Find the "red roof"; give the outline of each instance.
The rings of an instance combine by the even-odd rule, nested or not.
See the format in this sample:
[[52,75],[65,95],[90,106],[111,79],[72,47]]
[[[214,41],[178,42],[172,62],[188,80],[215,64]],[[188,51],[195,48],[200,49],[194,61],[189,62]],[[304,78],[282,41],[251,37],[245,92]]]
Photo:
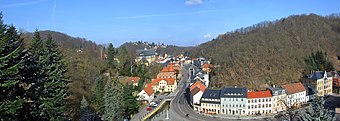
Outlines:
[[202,68],[212,68],[214,66],[212,64],[204,63],[202,66]]
[[247,98],[263,98],[272,97],[272,96],[269,90],[265,90],[267,91],[263,91],[249,92],[247,94]]
[[303,85],[301,85],[303,84],[299,82],[297,83],[286,84],[282,86],[286,91],[287,89],[288,94],[292,94],[300,92],[306,91]]
[[162,79],[163,80],[167,82],[167,85],[174,85],[175,83],[175,79],[173,78],[157,78],[152,80],[152,85],[159,85],[159,83]]
[[138,83],[138,82],[140,79],[140,77],[127,77],[127,80],[126,78],[125,83],[131,84],[132,83]]
[[149,96],[153,94],[154,92],[153,87],[152,89],[152,84],[147,84],[144,89],[144,90],[147,94]]
[[206,86],[199,81],[195,81],[197,82],[195,83],[190,87],[190,91],[191,91],[197,87],[198,88],[201,90],[203,91],[201,92],[204,92],[206,88]]
[[173,65],[174,64],[169,64],[169,65],[165,67],[160,71],[163,72],[175,72]]

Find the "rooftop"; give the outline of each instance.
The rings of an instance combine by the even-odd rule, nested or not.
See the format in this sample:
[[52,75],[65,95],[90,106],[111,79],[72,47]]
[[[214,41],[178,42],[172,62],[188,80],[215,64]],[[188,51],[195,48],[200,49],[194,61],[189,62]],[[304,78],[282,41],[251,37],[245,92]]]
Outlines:
[[206,89],[203,94],[201,98],[218,99],[220,99],[220,94],[221,90]]
[[272,95],[270,91],[268,90],[264,91],[260,91],[252,92],[248,92],[248,97],[246,98],[265,98],[272,97]]
[[153,87],[152,89],[152,84],[148,84],[144,87],[144,91],[148,94],[146,95],[151,96],[154,92]]
[[206,88],[206,86],[199,81],[196,82],[190,87],[190,91],[194,96],[197,92],[195,94],[191,91],[194,90],[195,88],[199,88],[198,89],[203,91],[201,92],[205,92]]
[[136,50],[136,54],[139,56],[150,56],[158,54],[156,53],[156,49],[144,49],[142,50]]
[[159,85],[159,82],[163,80],[167,82],[167,85],[174,85],[175,81],[175,79],[173,78],[157,78],[152,80],[152,85]]
[[226,87],[222,89],[221,92],[221,97],[224,98],[222,97],[227,98],[247,98],[247,88],[243,88],[231,87]]
[[288,90],[286,91],[290,94],[298,93],[301,92],[306,91],[303,85],[301,84],[303,83],[297,82],[299,83],[294,83],[286,84],[282,86],[285,90]]

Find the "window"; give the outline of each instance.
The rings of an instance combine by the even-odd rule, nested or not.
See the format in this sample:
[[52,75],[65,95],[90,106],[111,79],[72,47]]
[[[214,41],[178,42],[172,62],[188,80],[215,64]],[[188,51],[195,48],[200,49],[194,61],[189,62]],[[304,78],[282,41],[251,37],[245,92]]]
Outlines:
[[248,109],[250,109],[250,106],[248,104]]
[[237,101],[238,101],[237,97],[236,100]]
[[261,102],[261,99],[259,99],[259,102]]
[[243,101],[243,99],[240,100]]
[[250,103],[250,100],[248,100],[248,103]]

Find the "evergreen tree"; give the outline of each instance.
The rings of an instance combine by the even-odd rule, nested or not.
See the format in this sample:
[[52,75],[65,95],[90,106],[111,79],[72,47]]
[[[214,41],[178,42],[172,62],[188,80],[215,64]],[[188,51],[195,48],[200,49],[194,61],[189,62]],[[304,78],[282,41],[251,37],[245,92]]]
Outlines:
[[305,62],[307,66],[307,70],[310,71],[322,71],[327,70],[325,71],[330,71],[334,70],[334,68],[333,63],[327,60],[322,51],[317,51],[315,54],[313,53],[305,59]]
[[116,56],[115,48],[114,48],[112,43],[110,43],[108,47],[108,52],[107,57],[108,63],[111,68],[115,68],[116,66],[116,64],[114,60],[115,54]]
[[39,32],[35,32],[30,51],[32,55],[31,63],[29,69],[35,72],[33,75],[34,83],[28,92],[31,97],[32,103],[30,107],[31,109],[31,116],[37,119],[52,120],[60,120],[64,117],[64,113],[66,105],[65,97],[68,95],[66,86],[67,84],[67,80],[65,76],[66,71],[66,67],[63,61],[62,62],[62,57],[61,53],[56,44],[49,35],[46,41],[42,41],[40,37]]
[[11,120],[20,119],[20,111],[24,102],[23,95],[23,87],[20,85],[23,79],[21,74],[23,70],[24,58],[24,49],[22,40],[16,31],[15,27],[11,26],[8,27],[7,25],[3,24],[2,18],[2,14],[0,12],[0,92],[1,90],[0,97],[0,120]]
[[104,88],[103,88],[104,86],[103,81],[104,81],[101,75],[100,77],[96,78],[93,89],[92,98],[91,104],[95,111],[101,113],[101,114],[105,111],[103,110],[104,104]]
[[324,108],[324,101],[323,97],[316,97],[309,105],[307,109],[305,109],[305,111],[300,112],[299,120],[304,121],[335,121],[335,119],[331,114],[330,110]]
[[133,85],[125,85],[124,88],[124,92],[123,96],[124,100],[124,109],[125,117],[130,118],[130,114],[131,115],[137,112],[139,108],[139,106],[135,96],[133,96],[132,91],[133,93],[132,86]]
[[106,85],[105,86],[104,105],[104,116],[106,120],[113,121],[118,121],[123,120],[123,115],[122,117],[124,105],[123,94],[123,92],[121,84],[116,81],[118,80],[111,80],[111,78],[110,77]]

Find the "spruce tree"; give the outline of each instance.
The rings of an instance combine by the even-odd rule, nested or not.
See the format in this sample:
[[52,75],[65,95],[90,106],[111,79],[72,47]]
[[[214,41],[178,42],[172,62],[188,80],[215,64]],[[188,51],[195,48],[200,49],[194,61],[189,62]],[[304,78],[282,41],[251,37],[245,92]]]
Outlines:
[[48,36],[47,40],[45,42],[46,50],[46,54],[43,58],[44,65],[42,71],[43,69],[46,76],[45,79],[43,94],[41,98],[44,104],[40,106],[43,107],[45,113],[47,113],[50,120],[59,120],[64,116],[63,112],[65,111],[66,106],[66,102],[65,98],[68,96],[67,87],[66,87],[68,82],[67,78],[65,76],[66,70],[66,66],[62,60],[62,56],[61,52],[58,48],[57,44],[53,41],[51,36]]
[[139,107],[138,103],[136,99],[138,97],[133,96],[132,91],[133,93],[132,86],[133,85],[125,85],[124,88],[123,99],[124,97],[124,112],[126,117],[130,118],[130,116],[138,111]]
[[32,57],[29,61],[31,63],[28,70],[34,71],[33,76],[34,83],[28,91],[32,101],[30,108],[32,117],[35,119],[52,120],[61,120],[64,116],[64,112],[66,104],[65,98],[68,95],[66,86],[67,84],[67,80],[65,76],[66,71],[66,67],[63,61],[62,62],[62,57],[61,53],[56,44],[52,39],[50,35],[46,41],[42,41],[40,37],[39,32],[35,32],[30,50],[30,53]]
[[101,114],[105,111],[103,110],[104,104],[104,97],[103,99],[104,93],[104,86],[103,81],[104,81],[101,75],[100,77],[96,78],[93,89],[92,98],[91,104],[95,111],[101,113]]
[[23,95],[23,87],[21,86],[22,78],[21,74],[23,70],[24,57],[24,49],[22,40],[13,26],[8,26],[3,23],[2,19],[2,15],[0,12],[0,120],[15,120],[20,119],[19,117],[20,111],[24,102]]
[[335,121],[335,119],[331,114],[330,110],[324,108],[324,101],[323,97],[316,97],[309,105],[305,110],[300,112],[299,120],[304,121]]
[[111,68],[116,68],[116,64],[114,60],[114,58],[116,54],[115,49],[112,44],[111,42],[108,47],[108,52],[107,57],[108,63]]
[[110,77],[105,86],[104,105],[104,114],[105,120],[114,121],[119,121],[123,120],[123,115],[122,117],[124,107],[123,96],[122,97],[123,93],[122,86],[121,84],[117,82],[117,79],[112,80]]

